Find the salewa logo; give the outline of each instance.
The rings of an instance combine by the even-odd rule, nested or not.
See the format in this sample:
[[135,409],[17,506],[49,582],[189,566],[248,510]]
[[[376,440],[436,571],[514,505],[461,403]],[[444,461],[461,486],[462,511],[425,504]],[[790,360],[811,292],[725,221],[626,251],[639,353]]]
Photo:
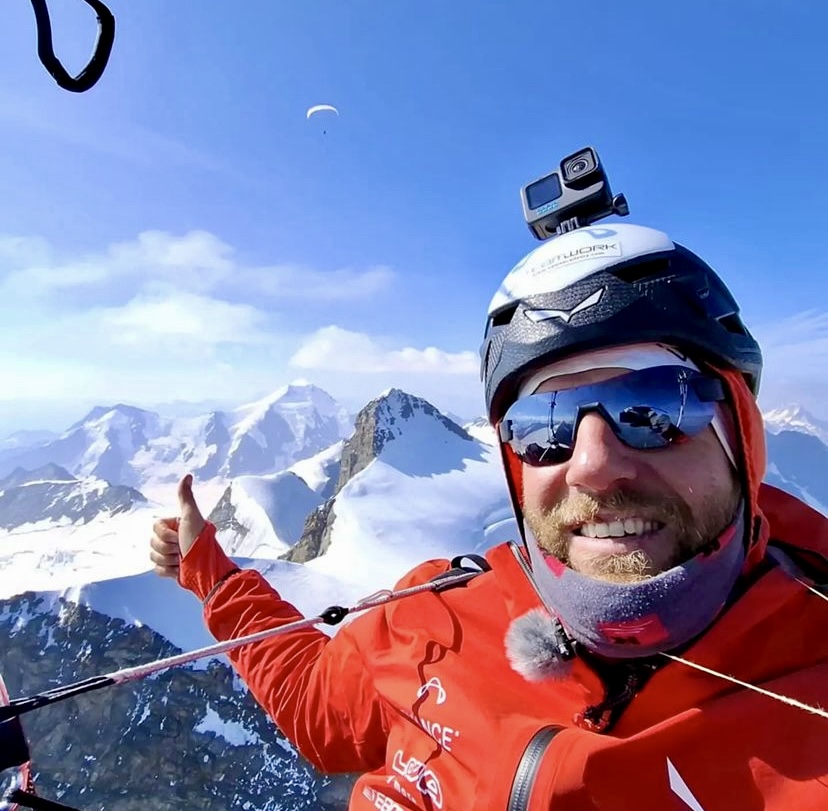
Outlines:
[[418,699],[424,697],[432,688],[436,693],[436,704],[443,704],[446,700],[446,692],[442,685],[441,680],[437,677],[432,677],[418,689],[416,695]]
[[556,318],[563,320],[565,323],[569,323],[573,316],[597,304],[602,298],[605,288],[600,288],[569,310],[546,309],[530,310],[525,311],[525,316],[535,323]]

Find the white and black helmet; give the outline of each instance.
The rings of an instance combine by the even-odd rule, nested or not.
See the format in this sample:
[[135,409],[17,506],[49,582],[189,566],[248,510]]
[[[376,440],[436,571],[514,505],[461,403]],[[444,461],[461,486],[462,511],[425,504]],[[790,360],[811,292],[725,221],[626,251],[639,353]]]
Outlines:
[[594,349],[641,342],[665,342],[689,354],[693,359],[740,370],[754,394],[758,391],[762,362],[760,348],[741,320],[737,303],[720,278],[703,260],[659,231],[635,225],[615,224],[581,228],[545,242],[514,266],[491,301],[481,355],[481,374],[484,384],[488,417],[494,425],[516,397],[520,381],[531,371],[568,356]]

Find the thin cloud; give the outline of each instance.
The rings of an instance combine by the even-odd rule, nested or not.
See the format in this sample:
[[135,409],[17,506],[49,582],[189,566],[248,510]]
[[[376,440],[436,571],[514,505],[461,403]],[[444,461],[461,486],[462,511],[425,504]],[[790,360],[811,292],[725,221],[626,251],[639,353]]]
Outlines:
[[755,329],[756,337],[762,347],[766,365],[774,365],[774,374],[821,374],[825,378],[828,371],[828,311],[808,310],[788,317],[780,321],[761,325]]
[[135,299],[126,306],[100,311],[100,325],[112,344],[144,345],[156,338],[173,338],[186,339],[189,343],[208,344],[232,343],[249,345],[267,343],[270,339],[265,329],[266,315],[252,306],[241,304],[234,304],[193,294],[184,293],[163,297],[143,297]]
[[363,299],[368,298],[390,287],[395,277],[393,270],[386,266],[374,266],[361,271],[350,268],[344,268],[331,271],[320,271],[301,265],[279,265],[271,267],[239,269],[237,278],[239,286],[281,299],[308,299],[326,302]]
[[295,264],[252,266],[239,261],[234,248],[209,231],[195,230],[179,235],[157,230],[140,232],[136,239],[112,244],[102,251],[71,257],[57,258],[56,251],[43,240],[0,235],[0,294],[20,298],[48,297],[73,292],[83,303],[95,296],[105,299],[119,298],[121,303],[141,293],[163,289],[212,294],[216,297],[256,296],[278,301],[350,301],[369,298],[389,287],[394,279],[394,272],[386,266],[375,266],[364,269],[342,268],[326,271]]
[[47,241],[40,237],[14,236],[0,234],[0,274],[4,269],[15,270],[29,266],[45,265],[52,261],[52,251]]
[[367,334],[350,331],[333,325],[322,328],[309,337],[289,361],[290,365],[304,369],[327,370],[344,370],[354,373],[425,373],[435,375],[475,375],[478,367],[477,355],[470,351],[451,353],[432,347],[418,349],[410,347],[398,348],[386,348],[378,341]]
[[828,312],[812,309],[789,316],[779,321],[762,324],[755,328],[754,333],[762,348],[764,360],[761,400],[766,408],[794,402],[813,410],[815,414],[825,416],[828,399]]

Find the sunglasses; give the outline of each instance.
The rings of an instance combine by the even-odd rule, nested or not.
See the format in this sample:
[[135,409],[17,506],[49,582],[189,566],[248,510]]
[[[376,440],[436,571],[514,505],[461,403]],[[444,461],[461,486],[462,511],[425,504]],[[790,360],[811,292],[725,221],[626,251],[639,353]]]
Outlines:
[[499,436],[525,464],[536,467],[560,464],[571,459],[580,420],[588,413],[595,412],[604,418],[617,438],[628,447],[638,450],[662,449],[696,436],[712,423],[716,402],[725,401],[724,387],[719,379],[682,366],[658,366],[624,374],[598,383],[563,390],[538,393],[520,398],[509,408],[499,426]]

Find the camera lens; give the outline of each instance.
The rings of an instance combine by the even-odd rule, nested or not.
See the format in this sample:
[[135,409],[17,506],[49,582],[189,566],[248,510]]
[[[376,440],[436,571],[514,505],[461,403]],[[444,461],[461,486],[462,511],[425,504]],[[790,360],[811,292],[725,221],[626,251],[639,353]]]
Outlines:
[[562,168],[565,181],[569,181],[574,180],[581,176],[592,172],[596,167],[596,160],[591,150],[586,150],[577,153],[564,161]]

